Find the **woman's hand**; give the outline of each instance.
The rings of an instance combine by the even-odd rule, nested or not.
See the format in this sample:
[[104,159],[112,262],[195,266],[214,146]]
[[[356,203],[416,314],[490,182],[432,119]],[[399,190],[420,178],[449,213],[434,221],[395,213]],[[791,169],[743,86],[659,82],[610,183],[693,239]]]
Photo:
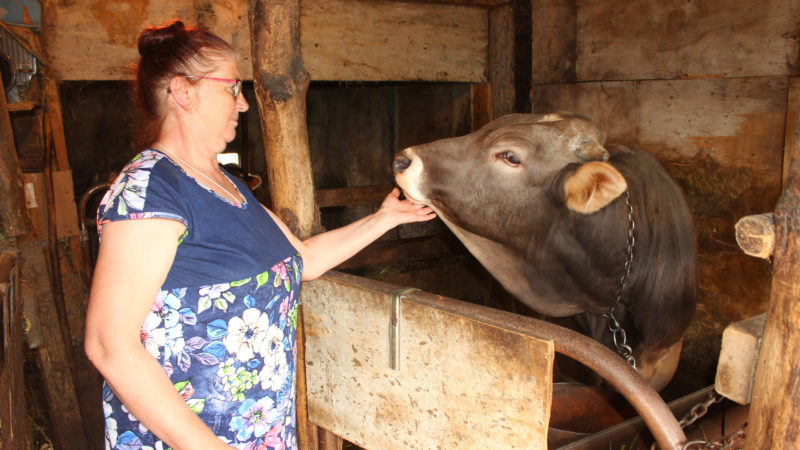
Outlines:
[[384,199],[377,214],[385,214],[392,218],[396,225],[408,223],[427,221],[435,218],[436,215],[432,208],[423,204],[415,204],[406,199],[400,200],[400,189],[395,187]]

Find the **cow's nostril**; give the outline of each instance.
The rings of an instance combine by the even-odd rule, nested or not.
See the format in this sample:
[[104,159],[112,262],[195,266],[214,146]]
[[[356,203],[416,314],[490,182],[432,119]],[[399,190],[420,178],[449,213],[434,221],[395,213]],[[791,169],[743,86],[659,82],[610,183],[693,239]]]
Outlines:
[[411,159],[403,155],[399,155],[394,158],[393,164],[393,168],[395,172],[399,173],[405,170],[409,167],[411,163]]

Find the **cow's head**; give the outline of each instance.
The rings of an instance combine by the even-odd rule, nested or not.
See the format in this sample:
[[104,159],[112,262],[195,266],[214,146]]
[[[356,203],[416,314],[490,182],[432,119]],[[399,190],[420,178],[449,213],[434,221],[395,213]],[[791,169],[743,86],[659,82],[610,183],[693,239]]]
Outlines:
[[[543,115],[517,114],[505,116],[488,124],[474,133],[407,148],[395,157],[393,166],[397,183],[411,201],[430,205],[448,225],[460,227],[489,239],[502,241],[512,235],[524,238],[531,230],[532,221],[543,217],[540,210],[553,199],[564,201],[569,209],[584,214],[594,213],[618,197],[627,187],[624,177],[606,161],[610,155],[603,146],[605,137],[602,131],[585,117],[572,113],[558,113]],[[579,164],[560,177],[556,176],[572,164]],[[487,221],[485,217],[496,217],[497,221]],[[558,186],[552,185],[557,178]]]
[[[624,323],[643,375],[662,388],[671,377],[677,365],[682,337],[694,311],[696,299],[696,247],[692,217],[681,191],[654,157],[641,150],[617,144],[604,144],[604,133],[587,118],[570,112],[545,115],[516,114],[499,118],[471,134],[410,147],[397,154],[394,160],[395,179],[409,200],[430,205],[478,261],[515,297],[542,315],[551,317],[586,316],[586,332],[599,340],[610,340],[602,316],[614,303],[626,262],[636,255],[625,291],[627,296],[615,311]],[[628,246],[636,222],[636,246],[632,253]]]

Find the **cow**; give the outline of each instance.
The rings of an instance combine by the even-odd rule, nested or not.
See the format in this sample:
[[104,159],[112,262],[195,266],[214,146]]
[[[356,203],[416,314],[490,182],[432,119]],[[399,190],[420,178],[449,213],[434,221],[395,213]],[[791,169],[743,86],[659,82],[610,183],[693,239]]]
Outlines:
[[393,158],[395,180],[410,201],[430,205],[452,232],[506,290],[537,313],[552,318],[571,318],[582,325],[582,332],[614,348],[610,327],[625,330],[624,343],[631,347],[637,369],[655,390],[662,390],[675,375],[684,336],[696,308],[697,264],[696,236],[692,216],[682,192],[655,157],[638,148],[617,144],[605,144],[605,133],[588,118],[570,111],[548,114],[512,114],[498,118],[470,134],[405,148]]

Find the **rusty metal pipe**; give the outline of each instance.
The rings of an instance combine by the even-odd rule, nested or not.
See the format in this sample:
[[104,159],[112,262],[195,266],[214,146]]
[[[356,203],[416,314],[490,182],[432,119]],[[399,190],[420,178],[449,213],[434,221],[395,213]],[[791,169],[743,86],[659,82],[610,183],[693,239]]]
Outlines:
[[86,224],[86,208],[89,200],[98,190],[107,189],[111,186],[112,182],[102,182],[91,187],[81,195],[78,208],[80,229],[80,236],[83,270],[85,281],[88,285],[90,281],[92,272],[91,256],[91,249],[89,246],[88,232]]
[[555,351],[578,361],[597,373],[619,392],[640,415],[661,449],[681,449],[686,442],[685,434],[667,405],[658,393],[630,366],[618,355],[598,342],[579,333],[551,323],[503,311],[486,308],[477,308],[473,305],[461,302],[452,302],[447,307],[453,311],[473,318],[553,341]]

